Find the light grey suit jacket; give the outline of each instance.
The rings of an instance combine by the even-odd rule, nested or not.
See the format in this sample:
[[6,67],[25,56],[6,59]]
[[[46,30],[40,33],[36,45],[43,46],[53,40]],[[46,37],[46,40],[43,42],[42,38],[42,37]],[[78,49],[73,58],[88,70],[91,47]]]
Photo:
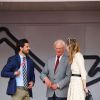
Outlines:
[[47,88],[47,97],[52,97],[54,93],[55,92],[56,96],[59,97],[65,97],[63,98],[67,97],[67,93],[70,80],[71,74],[71,69],[69,63],[68,65],[68,60],[66,55],[63,55],[56,70],[56,73],[54,73],[55,61],[56,57],[54,57],[48,60],[48,61],[42,71],[40,75],[40,77],[42,80],[43,82],[43,79],[47,76],[53,83],[57,83],[59,85],[59,89],[55,90],[56,91],[53,90],[49,88]]

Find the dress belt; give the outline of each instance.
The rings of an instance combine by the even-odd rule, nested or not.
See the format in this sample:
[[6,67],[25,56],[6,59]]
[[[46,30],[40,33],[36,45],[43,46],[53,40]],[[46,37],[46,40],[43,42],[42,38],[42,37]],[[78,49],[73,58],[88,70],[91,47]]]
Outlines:
[[81,76],[80,74],[72,74],[72,76],[82,77]]

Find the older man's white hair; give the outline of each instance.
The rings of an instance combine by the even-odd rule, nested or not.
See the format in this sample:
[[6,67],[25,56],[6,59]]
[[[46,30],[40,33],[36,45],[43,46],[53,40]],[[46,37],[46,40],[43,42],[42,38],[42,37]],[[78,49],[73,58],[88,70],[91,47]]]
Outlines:
[[59,43],[63,45],[65,49],[65,42],[62,40],[56,40],[54,43],[54,47]]

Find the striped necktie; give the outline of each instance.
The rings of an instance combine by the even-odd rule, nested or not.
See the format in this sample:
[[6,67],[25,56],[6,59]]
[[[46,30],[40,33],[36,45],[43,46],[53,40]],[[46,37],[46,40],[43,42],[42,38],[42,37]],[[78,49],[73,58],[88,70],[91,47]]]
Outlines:
[[27,77],[27,73],[26,62],[26,57],[23,57],[23,68],[22,66],[23,70],[23,80],[25,89],[29,88],[28,87]]

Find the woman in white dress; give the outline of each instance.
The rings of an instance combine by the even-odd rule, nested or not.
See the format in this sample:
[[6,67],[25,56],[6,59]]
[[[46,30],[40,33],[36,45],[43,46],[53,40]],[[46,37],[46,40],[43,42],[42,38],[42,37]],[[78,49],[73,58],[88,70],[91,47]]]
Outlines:
[[66,45],[67,53],[68,51],[69,62],[71,65],[72,76],[71,77],[69,87],[67,96],[67,100],[85,100],[86,93],[88,93],[88,90],[86,86],[86,76],[87,74],[85,68],[83,55],[80,53],[80,49],[79,45],[76,40],[77,39],[68,39]]

